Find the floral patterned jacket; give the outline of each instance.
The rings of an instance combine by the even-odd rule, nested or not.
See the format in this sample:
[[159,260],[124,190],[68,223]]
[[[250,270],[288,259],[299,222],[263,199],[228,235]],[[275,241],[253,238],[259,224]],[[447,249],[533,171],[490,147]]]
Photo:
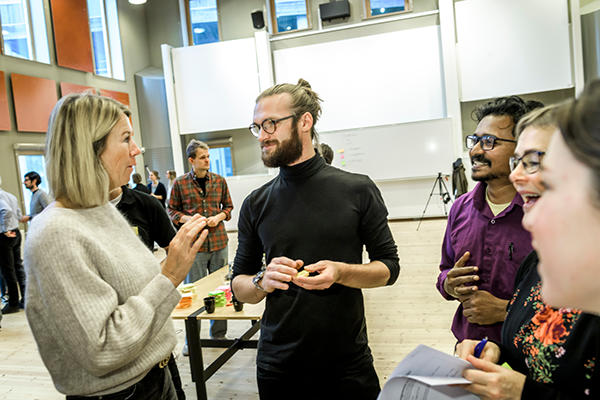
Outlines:
[[544,303],[540,295],[541,281],[537,271],[538,259],[537,254],[534,250],[523,262],[517,275],[515,286],[515,293],[509,305],[502,333],[502,362],[508,362],[513,369],[526,375],[527,379],[522,395],[522,399],[591,399],[600,396],[598,380],[600,375],[595,374],[595,365],[600,356],[600,317],[584,313],[578,310],[565,308],[553,309]]

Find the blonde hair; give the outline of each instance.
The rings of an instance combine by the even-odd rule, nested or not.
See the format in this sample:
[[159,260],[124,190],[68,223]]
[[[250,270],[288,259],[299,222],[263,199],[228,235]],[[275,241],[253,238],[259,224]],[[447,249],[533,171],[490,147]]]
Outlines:
[[257,97],[256,102],[257,103],[264,98],[280,94],[286,93],[290,95],[292,99],[291,104],[291,110],[294,114],[293,123],[295,124],[304,113],[309,112],[313,119],[313,125],[311,129],[311,139],[318,143],[318,137],[315,126],[322,112],[320,103],[322,100],[312,89],[309,83],[301,77],[296,85],[287,83],[283,84],[279,84],[267,89]]
[[54,108],[50,117],[46,140],[46,168],[50,191],[54,198],[73,208],[90,208],[108,203],[109,183],[109,176],[100,158],[106,146],[107,137],[122,115],[131,116],[130,110],[122,104],[110,98],[87,93],[70,94],[60,99]]
[[529,127],[533,127],[541,129],[551,128],[552,127],[557,128],[558,124],[556,120],[556,111],[559,105],[555,104],[541,108],[534,109],[521,118],[517,124],[514,131],[515,133],[515,140],[518,140],[524,130]]

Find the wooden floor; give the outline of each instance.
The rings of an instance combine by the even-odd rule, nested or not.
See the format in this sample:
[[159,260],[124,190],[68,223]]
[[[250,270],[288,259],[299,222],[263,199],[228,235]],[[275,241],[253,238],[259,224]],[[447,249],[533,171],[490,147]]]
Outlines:
[[[419,221],[403,221],[391,222],[390,226],[399,249],[402,268],[398,282],[390,287],[364,290],[369,338],[375,361],[375,367],[383,385],[399,361],[419,344],[425,344],[448,353],[452,352],[455,341],[449,327],[457,303],[444,301],[435,288],[440,258],[440,250],[446,223],[445,219],[423,220],[418,233],[416,229]],[[65,399],[56,390],[40,358],[23,312],[3,316],[0,333],[0,400],[38,399],[43,400]],[[225,399],[254,400],[258,399],[255,376],[255,362],[256,350],[247,349],[239,352],[206,383],[210,400]],[[194,385],[191,381],[188,359],[180,355],[185,336],[183,322],[176,322],[179,341],[176,351],[184,385],[188,399],[196,399]],[[233,338],[238,336],[250,326],[249,322],[234,321],[229,324],[228,337]],[[215,349],[204,349],[204,363],[210,363],[220,352]],[[234,232],[230,237],[230,259],[232,259],[238,241]],[[208,337],[208,324],[203,324],[201,337]]]

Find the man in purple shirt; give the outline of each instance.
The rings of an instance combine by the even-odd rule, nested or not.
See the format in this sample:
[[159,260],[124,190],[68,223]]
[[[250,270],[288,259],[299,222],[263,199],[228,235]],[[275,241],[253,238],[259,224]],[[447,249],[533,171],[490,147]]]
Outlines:
[[479,182],[473,190],[457,199],[450,211],[442,251],[441,271],[436,286],[445,299],[460,301],[452,326],[452,331],[459,342],[465,339],[481,339],[485,337],[499,342],[508,302],[513,294],[515,276],[520,264],[532,249],[530,234],[521,227],[523,199],[517,193],[509,179],[509,159],[513,154],[516,146],[514,128],[520,118],[531,110],[543,106],[538,102],[526,102],[516,96],[495,99],[477,108],[474,112],[478,125],[476,132],[465,139],[472,164],[472,179]]

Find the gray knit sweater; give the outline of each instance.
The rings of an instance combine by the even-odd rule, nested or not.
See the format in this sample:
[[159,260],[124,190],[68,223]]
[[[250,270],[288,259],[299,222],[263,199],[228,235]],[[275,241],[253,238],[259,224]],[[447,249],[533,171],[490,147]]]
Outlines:
[[160,265],[152,254],[135,235],[125,220],[113,205],[108,204],[91,209],[50,208],[33,220],[25,242],[25,264],[27,275],[26,314],[40,353],[58,391],[68,395],[101,395],[120,391],[142,379],[153,366],[172,352],[177,341],[170,314],[180,299],[180,294],[169,279],[160,273]]

